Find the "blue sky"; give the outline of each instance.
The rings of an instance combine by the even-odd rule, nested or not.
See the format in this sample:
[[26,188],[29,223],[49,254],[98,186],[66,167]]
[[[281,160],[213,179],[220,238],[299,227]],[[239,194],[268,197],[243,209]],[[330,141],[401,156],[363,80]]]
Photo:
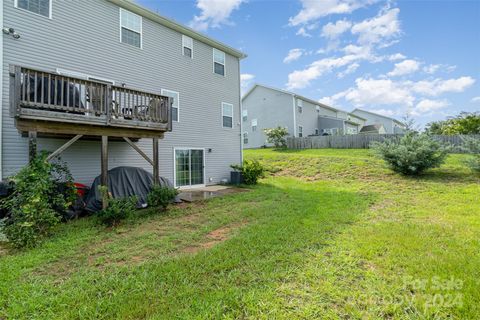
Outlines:
[[480,111],[480,0],[464,1],[391,1],[367,0],[286,0],[282,1],[234,0],[161,1],[147,0],[137,0],[140,4],[245,52],[249,57],[242,61],[243,91],[256,82],[288,90],[348,111],[358,107],[402,119],[408,112],[420,125],[457,114],[461,111]]

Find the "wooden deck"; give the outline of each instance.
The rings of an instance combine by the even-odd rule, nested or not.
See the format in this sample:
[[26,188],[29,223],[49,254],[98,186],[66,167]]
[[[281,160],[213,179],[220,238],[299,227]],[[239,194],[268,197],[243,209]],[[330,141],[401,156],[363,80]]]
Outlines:
[[60,134],[83,134],[138,138],[151,137],[162,137],[164,132],[172,131],[171,106],[173,102],[171,98],[154,93],[114,85],[110,83],[89,79],[83,79],[35,69],[18,66],[10,66],[10,86],[11,114],[16,120],[16,126],[21,132],[35,131],[39,133]]

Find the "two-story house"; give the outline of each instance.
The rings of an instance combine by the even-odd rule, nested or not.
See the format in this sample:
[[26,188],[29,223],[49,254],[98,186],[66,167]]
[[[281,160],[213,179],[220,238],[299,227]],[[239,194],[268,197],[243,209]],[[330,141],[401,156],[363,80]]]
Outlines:
[[299,137],[304,137],[314,135],[357,134],[366,121],[360,116],[343,111],[291,92],[259,84],[255,84],[251,89],[246,92],[242,98],[242,131],[244,148],[258,148],[269,144],[266,141],[266,137],[263,130],[280,126],[287,128],[290,136]]
[[362,130],[362,133],[375,133],[384,134],[382,133],[391,134],[400,134],[404,133],[406,128],[404,123],[396,119],[369,111],[364,110],[356,108],[351,113],[362,118],[366,119],[365,126],[369,126]]
[[239,51],[127,0],[64,1],[58,0],[3,0],[0,6],[0,24],[3,30],[0,40],[0,100],[2,104],[0,124],[0,178],[9,177],[28,163],[29,153],[45,150],[59,152],[77,181],[90,184],[97,175],[109,168],[120,166],[142,167],[174,182],[177,187],[199,186],[218,183],[229,178],[230,165],[242,161],[240,111],[240,60],[246,56]]

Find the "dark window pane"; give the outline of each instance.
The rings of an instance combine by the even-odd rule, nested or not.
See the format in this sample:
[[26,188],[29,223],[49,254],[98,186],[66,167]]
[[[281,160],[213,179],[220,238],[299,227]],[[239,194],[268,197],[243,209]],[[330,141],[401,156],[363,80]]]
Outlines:
[[172,112],[172,121],[178,121],[178,108],[171,107],[173,108],[171,108]]
[[125,28],[122,28],[122,42],[125,43],[141,48],[141,35],[138,33]]
[[192,56],[192,50],[190,48],[186,47],[183,48],[184,52],[184,55],[191,58]]
[[215,62],[214,65],[214,69],[215,73],[223,76],[225,75],[225,69],[224,65],[220,64]]
[[191,150],[191,184],[194,185],[202,184],[204,183],[203,174],[203,150]]
[[18,7],[27,10],[44,16],[49,17],[49,14],[50,0],[18,0]]
[[233,126],[233,118],[228,116],[223,116],[223,127],[232,128]]

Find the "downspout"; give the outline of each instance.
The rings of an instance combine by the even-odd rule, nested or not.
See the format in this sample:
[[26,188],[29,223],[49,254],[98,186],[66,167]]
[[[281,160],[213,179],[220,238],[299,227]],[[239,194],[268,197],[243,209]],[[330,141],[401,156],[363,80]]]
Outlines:
[[[0,36],[0,108],[0,164],[0,182],[3,178],[3,122],[3,89],[4,91],[3,84],[3,80],[4,82],[3,75],[4,66],[3,47],[3,40],[4,36],[2,33]],[[0,4],[0,27],[3,28],[3,0]]]
[[295,95],[292,95],[292,99],[293,113],[293,124],[294,122],[293,131],[293,136],[296,137],[297,135],[297,131],[296,114],[295,97]]
[[240,133],[240,152],[241,150],[240,159],[240,163],[243,164],[243,121],[242,112],[243,108],[242,103],[241,84],[241,76],[240,71],[241,73],[240,66],[240,59],[236,59],[238,60],[238,79],[239,99],[239,113]]

